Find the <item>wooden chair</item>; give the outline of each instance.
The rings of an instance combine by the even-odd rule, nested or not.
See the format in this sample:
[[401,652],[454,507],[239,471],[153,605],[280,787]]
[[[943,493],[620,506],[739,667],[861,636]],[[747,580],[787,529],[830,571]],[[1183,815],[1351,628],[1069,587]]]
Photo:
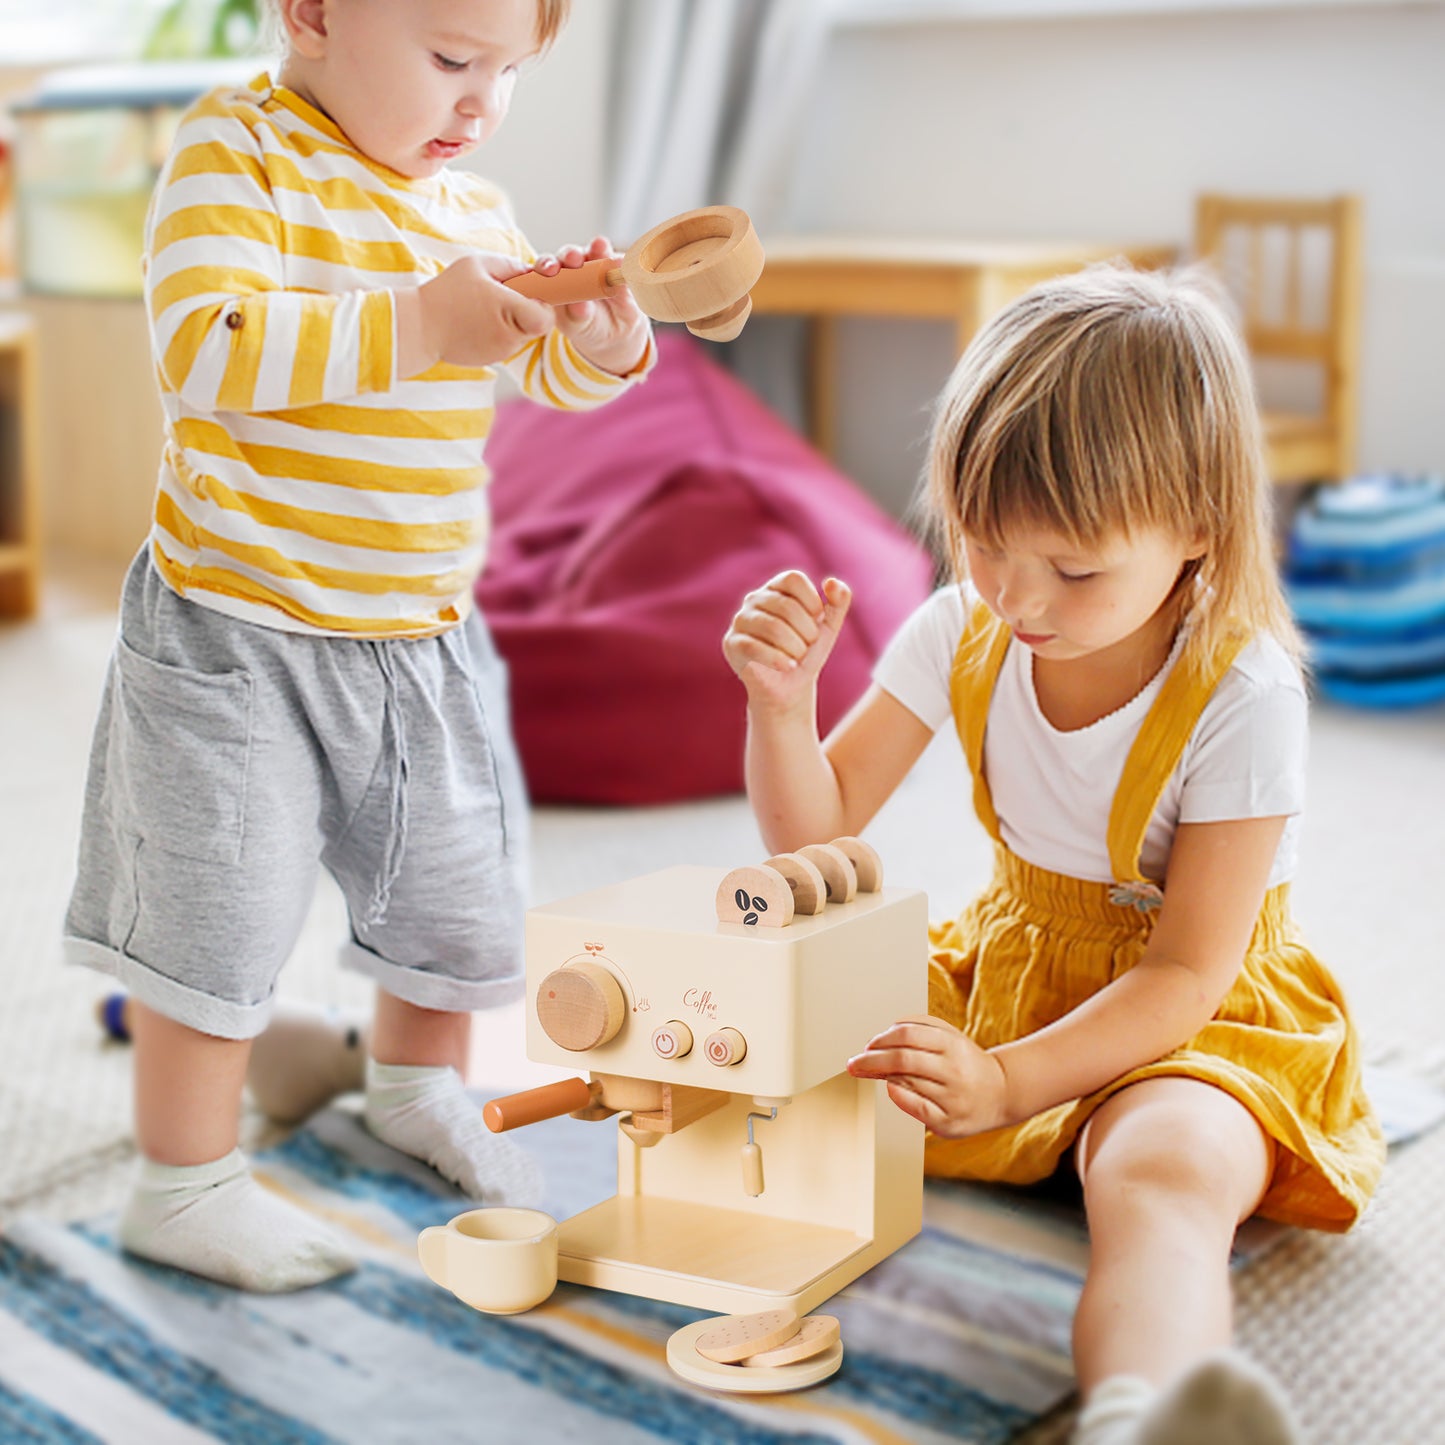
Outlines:
[[1269,471],[1275,483],[1341,481],[1353,474],[1356,452],[1362,267],[1361,205],[1357,195],[1311,200],[1202,194],[1197,200],[1196,253],[1215,267],[1240,307],[1244,336],[1260,380]]

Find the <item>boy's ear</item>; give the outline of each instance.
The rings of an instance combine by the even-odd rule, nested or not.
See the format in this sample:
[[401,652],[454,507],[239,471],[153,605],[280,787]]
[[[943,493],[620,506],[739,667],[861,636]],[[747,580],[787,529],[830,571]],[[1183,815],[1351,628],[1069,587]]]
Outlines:
[[290,47],[297,54],[308,59],[319,59],[324,52],[327,35],[327,0],[277,0],[277,5]]

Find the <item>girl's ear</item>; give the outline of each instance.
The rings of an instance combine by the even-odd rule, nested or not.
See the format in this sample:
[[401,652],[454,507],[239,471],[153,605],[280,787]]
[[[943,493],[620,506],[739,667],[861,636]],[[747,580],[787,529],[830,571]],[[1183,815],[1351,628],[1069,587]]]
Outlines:
[[327,20],[328,0],[276,0],[278,13],[291,50],[306,59],[318,59],[323,56],[328,35]]

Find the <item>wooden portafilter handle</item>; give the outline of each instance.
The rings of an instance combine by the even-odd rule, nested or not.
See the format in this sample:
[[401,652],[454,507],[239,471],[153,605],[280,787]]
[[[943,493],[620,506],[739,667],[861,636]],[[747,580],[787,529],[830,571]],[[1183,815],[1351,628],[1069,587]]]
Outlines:
[[487,1102],[482,1110],[484,1123],[492,1132],[501,1132],[591,1107],[600,1100],[601,1086],[576,1077],[556,1082]]
[[546,276],[534,271],[527,271],[506,281],[504,285],[527,297],[555,306],[604,298],[611,291],[624,284],[623,275],[616,259],[603,257],[574,268],[565,267],[553,276]]

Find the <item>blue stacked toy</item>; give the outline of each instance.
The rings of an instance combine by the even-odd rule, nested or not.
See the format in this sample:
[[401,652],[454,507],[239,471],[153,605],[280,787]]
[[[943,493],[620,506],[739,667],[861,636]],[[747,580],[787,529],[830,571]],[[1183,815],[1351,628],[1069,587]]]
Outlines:
[[1445,477],[1366,476],[1319,490],[1299,509],[1290,531],[1284,574],[1289,600],[1307,641],[1318,687],[1324,695],[1346,702],[1381,708],[1409,707],[1445,699]]

